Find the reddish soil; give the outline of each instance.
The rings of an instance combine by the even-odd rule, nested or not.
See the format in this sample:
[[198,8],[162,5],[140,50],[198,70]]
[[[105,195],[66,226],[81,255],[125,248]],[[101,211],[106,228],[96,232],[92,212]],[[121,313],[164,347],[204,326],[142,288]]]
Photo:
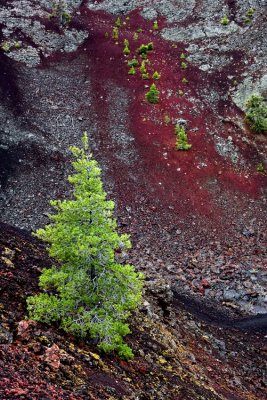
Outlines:
[[[225,230],[232,234],[232,222],[250,208],[250,199],[257,200],[260,204],[262,190],[265,185],[265,177],[256,171],[258,159],[252,146],[239,140],[244,133],[235,126],[218,121],[218,109],[212,110],[201,96],[201,89],[210,85],[219,93],[223,94],[228,90],[226,77],[229,71],[223,70],[219,76],[212,74],[208,83],[206,75],[189,64],[184,72],[180,67],[180,55],[184,50],[184,45],[180,43],[174,45],[163,40],[155,33],[151,32],[151,23],[143,20],[136,11],[131,13],[125,25],[120,30],[117,46],[110,36],[114,21],[104,14],[91,13],[82,9],[83,21],[82,27],[88,25],[93,33],[81,52],[86,52],[94,66],[89,72],[94,84],[94,91],[99,94],[95,105],[102,128],[100,135],[101,144],[98,157],[109,160],[108,179],[114,181],[115,194],[121,204],[136,208],[137,215],[140,207],[140,196],[144,195],[146,204],[156,208],[161,227],[170,224],[166,219],[166,211],[173,228],[185,220],[191,220],[193,214],[198,226],[204,225],[210,232],[215,228],[219,238],[223,240]],[[108,79],[117,84],[122,91],[130,92],[130,101],[127,118],[130,131],[134,136],[134,141],[128,145],[133,146],[138,155],[138,161],[132,165],[120,161],[112,155],[114,151],[107,125],[110,105],[106,95],[104,82]],[[152,72],[156,70],[162,74],[157,84],[161,94],[160,104],[152,105],[145,100],[146,86],[151,84],[153,79],[143,81],[139,75],[129,77],[126,63],[135,53],[136,47],[153,40],[155,50],[150,53],[148,71]],[[246,163],[243,167],[238,164],[234,169],[231,161],[219,155],[214,149],[214,142],[209,131],[218,132],[219,136],[226,139],[230,134],[237,145],[241,155],[246,158]],[[175,150],[174,124],[164,125],[164,117],[167,113],[172,120],[182,118],[188,121],[188,137],[193,149],[187,152],[179,152]],[[243,116],[229,101],[222,102],[217,106],[224,109],[223,115],[228,118]],[[122,54],[123,42],[125,38],[130,39],[132,54],[127,58]],[[220,205],[220,191],[228,200],[227,208]],[[132,41],[132,35],[140,26],[143,30],[136,41]],[[216,191],[209,189],[209,182],[216,180]],[[184,238],[192,235],[191,230],[182,229]],[[233,51],[232,55],[234,59],[242,60],[242,55]],[[188,85],[182,85],[181,80],[185,75],[188,80]],[[179,97],[178,90],[184,90],[184,95]],[[172,90],[172,94],[168,99],[167,90]],[[108,39],[103,35],[105,31],[109,33]],[[239,73],[243,64],[239,62]],[[134,181],[130,179],[134,170]]]

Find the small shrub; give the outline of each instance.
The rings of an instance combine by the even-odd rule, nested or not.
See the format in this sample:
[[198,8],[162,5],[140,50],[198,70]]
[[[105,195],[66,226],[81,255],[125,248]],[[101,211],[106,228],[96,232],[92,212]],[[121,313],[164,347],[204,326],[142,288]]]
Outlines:
[[14,46],[16,49],[20,49],[22,47],[22,43],[18,41],[16,42],[15,42]]
[[1,49],[5,52],[9,52],[11,47],[9,42],[8,41],[4,41],[1,45]]
[[175,132],[177,137],[176,142],[176,149],[179,150],[189,150],[192,146],[192,144],[189,144],[187,140],[187,135],[184,128],[178,124],[177,124],[175,128]]
[[246,13],[246,16],[250,18],[252,18],[254,16],[255,10],[256,9],[250,8],[249,8]]
[[125,47],[129,47],[129,43],[128,39],[124,39],[124,45]]
[[138,60],[135,58],[131,59],[133,60],[128,61],[128,66],[131,67],[137,67],[139,64]]
[[146,80],[149,79],[149,73],[147,72],[143,73],[142,73],[141,77],[142,75],[142,79]]
[[186,55],[183,53],[181,53],[180,58],[181,59],[183,60],[186,59]]
[[188,66],[186,62],[182,62],[181,65],[182,70],[183,69],[187,69],[187,65]]
[[138,54],[142,56],[146,56],[148,52],[153,50],[154,46],[152,42],[149,42],[147,45],[141,44],[141,46],[136,50]]
[[266,134],[267,132],[267,107],[262,96],[254,95],[252,95],[245,105],[247,109],[247,111],[245,115],[245,120],[250,126],[252,130],[256,133],[262,133]]
[[140,55],[141,58],[146,60],[147,58],[147,53],[144,53]]
[[254,18],[255,9],[251,8],[249,8],[246,13],[245,16],[244,22],[248,24],[252,22],[253,16]]
[[230,22],[229,18],[225,15],[225,16],[222,17],[220,21],[221,25],[225,26],[229,24]]
[[143,32],[143,29],[140,27],[139,27],[136,32],[139,33]]
[[149,91],[145,95],[148,102],[154,104],[158,103],[159,101],[159,91],[154,83],[150,86],[150,87]]
[[131,52],[128,46],[125,46],[123,50],[123,54],[127,56],[130,55]]
[[133,40],[137,41],[135,40],[137,40],[139,36],[137,32],[134,32],[133,35]]
[[116,40],[118,39],[118,35],[119,31],[117,26],[116,26],[114,27],[113,28],[112,33],[112,37],[115,41]]
[[146,68],[146,64],[149,62],[147,60],[143,60],[141,63],[140,70],[141,74],[146,73],[147,72]]
[[62,23],[63,25],[67,25],[71,22],[71,18],[72,18],[70,13],[67,11],[65,9],[62,13]]
[[159,29],[158,22],[156,19],[153,23],[153,30],[158,30]]
[[136,51],[139,55],[144,54],[146,54],[148,50],[147,45],[142,44]]
[[187,84],[189,82],[184,76],[181,81],[183,84]]
[[156,71],[155,71],[152,76],[153,79],[158,80],[160,79],[161,75],[161,74]]
[[171,119],[168,114],[165,114],[164,117],[164,122],[165,126],[168,126],[171,121]]
[[257,171],[263,173],[265,175],[267,175],[267,171],[264,166],[263,163],[259,163],[261,164],[258,164],[257,169]]
[[121,20],[119,16],[115,22],[115,26],[118,28],[122,27],[121,26]]
[[135,70],[134,66],[131,66],[130,70],[128,72],[129,75],[135,75],[136,74],[136,70]]
[[53,3],[52,10],[52,14],[51,12],[48,16],[49,19],[56,18],[58,18],[61,25],[65,26],[69,24],[72,18],[70,12],[65,9],[66,5],[64,2],[59,2],[61,3]]

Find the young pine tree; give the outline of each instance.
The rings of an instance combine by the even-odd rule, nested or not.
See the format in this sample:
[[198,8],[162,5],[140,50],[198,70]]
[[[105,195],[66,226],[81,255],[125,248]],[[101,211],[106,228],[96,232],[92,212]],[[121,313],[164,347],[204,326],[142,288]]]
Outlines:
[[177,124],[175,128],[175,132],[177,137],[176,140],[176,149],[179,150],[189,150],[192,146],[192,144],[189,144],[187,140],[187,135],[184,128],[178,124]]
[[112,37],[114,40],[118,40],[119,34],[119,30],[117,26],[115,26],[114,28],[113,26],[112,33]]
[[130,75],[135,75],[136,73],[136,71],[133,65],[129,70],[128,73]]
[[161,75],[159,72],[155,71],[152,76],[153,79],[158,80],[160,79]]
[[156,19],[153,23],[153,30],[158,30],[159,29],[158,22]]
[[128,46],[125,46],[123,50],[123,54],[127,56],[130,55],[131,52]]
[[154,104],[158,103],[159,101],[159,91],[154,83],[150,86],[150,87],[149,91],[145,95],[148,102]]
[[245,115],[245,120],[250,126],[253,132],[267,134],[267,106],[262,96],[254,95],[252,95],[247,101],[245,105],[247,109],[247,111]]
[[128,325],[125,321],[141,301],[142,283],[142,275],[135,272],[133,266],[117,263],[115,256],[115,250],[130,248],[130,242],[127,235],[119,235],[116,230],[116,222],[112,216],[115,202],[107,200],[101,179],[101,171],[97,163],[88,152],[88,140],[86,132],[83,137],[83,148],[71,147],[72,153],[77,160],[72,163],[75,173],[67,179],[74,186],[73,199],[50,201],[57,213],[50,215],[51,223],[36,232],[37,237],[49,243],[49,255],[59,262],[59,266],[43,270],[40,279],[40,286],[45,292],[27,299],[28,309],[30,318],[39,321],[49,323],[57,320],[64,330],[81,337],[89,337],[97,339],[99,348],[106,351],[117,350],[120,356],[124,358],[129,358],[133,356],[131,349],[123,342],[123,337],[130,332]]

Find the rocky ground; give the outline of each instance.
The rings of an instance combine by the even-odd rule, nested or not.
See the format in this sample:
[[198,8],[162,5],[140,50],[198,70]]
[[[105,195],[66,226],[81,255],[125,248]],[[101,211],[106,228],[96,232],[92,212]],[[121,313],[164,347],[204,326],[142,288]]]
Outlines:
[[[121,254],[121,261],[128,259],[147,275],[148,286],[170,287],[177,296],[185,293],[168,314],[176,313],[181,320],[184,338],[199,328],[200,341],[202,325],[179,308],[189,303],[188,294],[204,301],[203,309],[211,303],[240,315],[267,314],[266,203],[266,175],[257,171],[259,163],[266,165],[266,136],[252,134],[244,122],[244,103],[253,92],[267,97],[266,53],[265,44],[266,32],[266,0],[226,1],[122,1],[116,0],[94,1],[65,1],[63,8],[65,20],[49,0],[0,0],[0,197],[1,221],[29,232],[46,223],[50,199],[67,197],[71,192],[65,180],[71,171],[69,145],[78,144],[83,130],[89,131],[92,150],[102,168],[106,190],[117,205],[116,213],[120,230],[132,234],[133,249],[129,255]],[[144,80],[138,74],[129,76],[127,64],[141,43],[153,42],[155,48],[149,53],[147,69],[151,78]],[[187,153],[175,150],[174,126],[178,120],[185,125],[192,148]],[[253,340],[229,333],[231,346],[244,341],[237,356],[252,360]],[[148,104],[144,96],[152,82],[151,75],[156,70],[162,75],[156,84],[160,91],[160,103],[155,105]],[[250,383],[246,388],[249,397],[240,392],[242,398],[257,398],[257,390],[263,390],[261,385]],[[170,391],[168,399],[199,398],[196,390],[191,396],[182,390],[180,396]],[[239,398],[239,384],[235,389],[217,394],[223,398]],[[121,19],[118,40],[111,37],[118,15]],[[17,332],[17,324],[23,317],[24,310],[22,305],[21,313],[15,317],[11,330]],[[262,366],[261,355],[255,353],[256,376]],[[123,41],[129,39],[130,56],[123,56]],[[235,372],[240,377],[247,377],[240,360]],[[225,358],[221,361],[230,372],[234,362]],[[186,55],[187,68],[181,69],[181,53]],[[224,26],[219,22],[224,15],[229,16],[229,24]],[[246,14],[251,7],[255,10],[249,21]],[[198,392],[205,398],[213,399],[211,393]],[[10,247],[4,240],[9,240],[3,230],[3,246]],[[176,328],[173,340],[180,344]],[[172,377],[164,388],[171,390]],[[141,387],[139,398],[149,389]],[[194,364],[203,367],[204,358]],[[69,396],[67,387],[65,394],[57,394],[63,398]],[[153,391],[148,398],[160,398]],[[158,20],[158,29],[153,29],[154,20]],[[215,329],[216,336],[221,329],[206,327],[202,329]],[[142,344],[147,339],[139,332]],[[192,305],[190,313],[200,308]],[[159,386],[153,386],[152,390],[160,391]],[[32,270],[36,279],[38,270]]]
[[[25,300],[27,296],[38,292],[38,277],[42,267],[50,265],[51,261],[47,259],[44,246],[27,233],[0,224],[0,296],[0,399],[66,399],[70,400],[87,399],[163,399],[256,400],[265,398],[267,385],[265,373],[266,342],[265,329],[258,324],[258,328],[250,327],[246,321],[229,314],[218,314],[215,308],[211,306],[209,310],[209,323],[204,321],[189,313],[181,305],[181,298],[174,298],[169,287],[160,280],[149,282],[141,309],[131,320],[132,332],[126,340],[134,348],[135,358],[128,362],[120,360],[116,355],[101,355],[90,341],[80,342],[58,330],[56,326],[50,327],[26,320]],[[218,326],[218,315],[221,321],[225,318],[232,327]]]

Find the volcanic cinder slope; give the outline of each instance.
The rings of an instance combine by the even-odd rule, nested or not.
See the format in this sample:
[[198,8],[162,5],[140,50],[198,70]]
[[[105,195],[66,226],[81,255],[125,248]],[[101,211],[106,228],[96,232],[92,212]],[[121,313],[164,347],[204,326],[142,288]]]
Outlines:
[[[48,1],[9,1],[1,6],[0,16],[2,49],[0,57],[1,69],[1,220],[29,231],[46,223],[50,198],[63,198],[70,193],[65,179],[69,171],[69,145],[78,143],[83,129],[89,132],[93,151],[102,168],[108,194],[116,201],[118,221],[122,229],[131,232],[134,248],[131,259],[153,277],[163,274],[174,285],[235,305],[248,312],[266,312],[266,200],[265,196],[266,176],[256,170],[259,163],[265,163],[266,136],[252,134],[244,123],[244,103],[253,92],[266,96],[265,2],[231,1],[172,2],[70,1],[64,7],[73,16],[70,24],[62,26],[58,16],[51,18],[52,4]],[[132,76],[128,74],[127,62],[134,56],[139,45],[153,42],[154,50],[149,52],[147,68],[150,78],[143,81],[139,72]],[[176,150],[174,127],[177,121],[184,122],[192,148],[186,152]],[[152,105],[146,101],[145,94],[153,81],[151,76],[155,70],[162,75],[156,83],[160,93],[160,103]],[[119,15],[121,19],[118,41],[112,38],[112,30]],[[129,39],[131,53],[128,57],[123,54],[123,41]],[[253,6],[255,10],[250,23],[245,23],[246,13]],[[186,55],[187,69],[181,69],[181,53]],[[225,26],[219,22],[227,14],[231,23]],[[153,29],[154,20],[158,20],[158,30]]]
[[[62,12],[56,12],[50,0],[0,0],[0,205],[2,222],[30,231],[46,223],[50,199],[67,197],[71,194],[66,177],[71,172],[69,146],[79,143],[83,131],[88,130],[93,154],[100,163],[107,193],[117,204],[116,213],[120,230],[131,234],[133,245],[129,258],[139,269],[144,270],[148,281],[167,283],[178,293],[191,294],[249,315],[267,314],[266,205],[266,175],[256,170],[259,164],[266,165],[266,136],[253,134],[244,122],[245,101],[253,94],[267,95],[266,54],[266,0],[121,1],[117,0],[93,1],[67,0],[63,7],[72,21],[62,24]],[[129,75],[127,63],[135,56],[138,46],[153,42],[146,67],[150,77],[144,81],[137,67],[135,75]],[[174,127],[177,122],[184,124],[192,147],[189,151],[176,151]],[[160,101],[156,104],[148,104],[145,95],[154,81],[160,92]],[[116,40],[111,36],[118,16],[121,22]],[[130,56],[123,55],[124,39],[129,40]],[[222,25],[220,21],[225,14],[229,17],[229,25]],[[160,72],[160,79],[156,81],[151,78],[154,71]],[[249,19],[247,14],[252,7],[254,11]],[[154,21],[158,21],[158,29],[153,28]],[[186,62],[187,68],[182,68],[181,61]]]

